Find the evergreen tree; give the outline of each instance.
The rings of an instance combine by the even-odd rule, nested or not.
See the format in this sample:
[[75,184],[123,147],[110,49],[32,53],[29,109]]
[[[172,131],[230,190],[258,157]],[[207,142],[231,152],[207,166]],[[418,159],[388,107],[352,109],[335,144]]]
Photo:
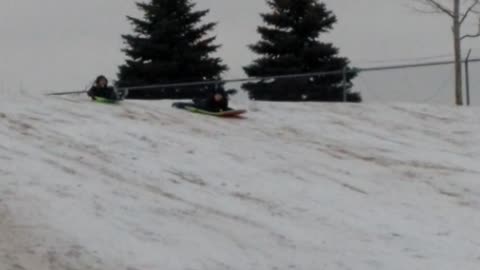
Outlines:
[[[258,43],[250,46],[251,50],[262,56],[243,69],[251,77],[279,75],[318,72],[326,72],[348,70],[346,81],[347,96],[350,101],[361,101],[359,94],[351,93],[352,84],[351,80],[357,75],[348,67],[349,59],[338,56],[339,50],[331,44],[319,41],[319,35],[330,32],[337,20],[335,15],[326,8],[325,4],[315,0],[266,0],[272,11],[261,15],[266,25],[257,28],[262,38]],[[244,89],[248,91],[251,98],[259,100],[287,101],[300,101],[304,100],[321,101],[339,101],[343,100],[344,87],[342,82],[344,81],[343,74],[339,73],[307,78],[285,79],[277,79],[272,82],[263,81],[258,83],[248,83],[243,85]]]
[[[201,24],[202,19],[210,10],[194,11],[195,4],[188,0],[150,0],[146,3],[137,3],[136,5],[144,14],[143,19],[127,17],[134,27],[134,34],[122,36],[127,46],[124,50],[127,56],[126,63],[119,68],[118,81],[118,86],[123,87],[139,86],[170,83],[175,82],[185,82],[220,79],[221,73],[227,70],[221,59],[212,57],[212,53],[216,52],[219,46],[214,44],[215,37],[208,34],[215,28],[216,23]],[[190,88],[150,89],[130,91],[129,98],[191,98],[201,95],[201,91],[205,91],[205,87],[188,87]]]

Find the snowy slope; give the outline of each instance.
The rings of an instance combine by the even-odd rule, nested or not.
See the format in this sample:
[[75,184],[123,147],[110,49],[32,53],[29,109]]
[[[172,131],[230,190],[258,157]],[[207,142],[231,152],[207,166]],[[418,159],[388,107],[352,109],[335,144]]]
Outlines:
[[172,109],[169,102],[126,101],[122,106],[92,104],[83,98],[57,98],[8,96],[0,100],[0,270],[67,270],[248,269],[480,269],[480,110],[415,105],[268,104],[259,102],[245,120],[211,118]]

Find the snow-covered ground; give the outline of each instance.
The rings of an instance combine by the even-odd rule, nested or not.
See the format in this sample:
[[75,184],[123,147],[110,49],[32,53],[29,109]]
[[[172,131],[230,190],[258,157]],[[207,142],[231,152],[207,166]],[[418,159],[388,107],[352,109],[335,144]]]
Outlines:
[[246,119],[218,119],[171,109],[170,102],[127,101],[121,106],[92,104],[83,97],[54,98],[3,95],[0,104],[0,270],[123,270],[308,269],[450,269],[480,269],[480,110],[427,105],[369,105],[258,103]]

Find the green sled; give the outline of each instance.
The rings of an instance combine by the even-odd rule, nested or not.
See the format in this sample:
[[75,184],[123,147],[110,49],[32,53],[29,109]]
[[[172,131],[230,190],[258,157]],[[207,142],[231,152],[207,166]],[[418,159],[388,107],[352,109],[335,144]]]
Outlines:
[[242,115],[246,113],[248,111],[244,110],[232,110],[220,112],[212,112],[204,110],[190,106],[185,106],[184,109],[191,112],[196,113],[213,116],[220,117],[237,117]]
[[94,97],[96,98],[92,101],[99,103],[106,104],[116,104],[120,103],[121,100],[117,100],[104,98],[100,97]]

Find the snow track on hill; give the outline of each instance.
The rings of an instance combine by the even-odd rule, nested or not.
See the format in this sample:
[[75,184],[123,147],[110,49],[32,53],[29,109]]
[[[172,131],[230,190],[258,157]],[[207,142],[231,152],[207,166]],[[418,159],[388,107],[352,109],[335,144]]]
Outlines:
[[480,110],[438,106],[398,104],[394,105],[369,105],[262,103],[244,119],[219,119],[172,109],[169,101],[126,101],[120,106],[93,104],[83,97],[55,98],[16,95],[0,100],[0,270],[68,270],[248,269],[478,269],[480,262]]

